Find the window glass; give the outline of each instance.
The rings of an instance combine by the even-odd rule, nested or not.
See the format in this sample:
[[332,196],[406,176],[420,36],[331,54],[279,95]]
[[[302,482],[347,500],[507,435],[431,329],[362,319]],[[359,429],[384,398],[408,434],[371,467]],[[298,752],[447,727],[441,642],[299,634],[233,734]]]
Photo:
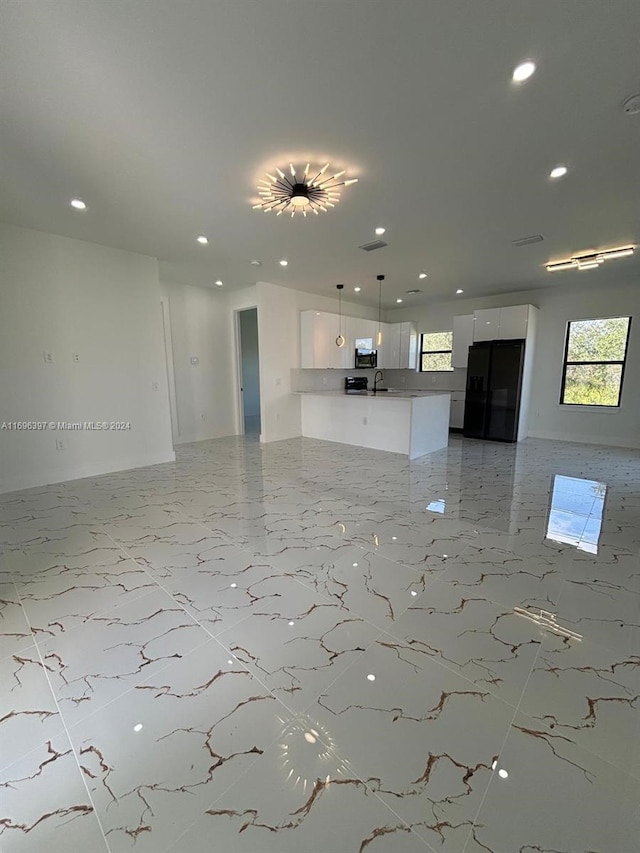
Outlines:
[[618,407],[620,402],[631,317],[618,317],[601,319],[571,321],[568,326],[561,396],[561,404],[566,405],[587,405],[609,407]]
[[453,371],[452,358],[452,342],[453,333],[449,331],[425,333],[422,336],[421,362],[420,371]]

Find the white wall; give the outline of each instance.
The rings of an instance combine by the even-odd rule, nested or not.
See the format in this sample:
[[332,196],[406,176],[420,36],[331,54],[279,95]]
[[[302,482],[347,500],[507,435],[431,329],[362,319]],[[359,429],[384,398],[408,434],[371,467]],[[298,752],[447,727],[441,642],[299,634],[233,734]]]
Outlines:
[[[38,421],[51,422],[110,421],[130,422],[131,430],[58,432],[0,430],[0,492],[173,460],[163,345],[157,260],[76,240],[0,224],[0,421]],[[56,362],[47,365],[42,357],[44,351],[52,352]],[[63,440],[65,449],[56,450],[56,440]],[[79,361],[74,363],[72,353],[78,353]]]
[[[161,293],[169,298],[178,419],[178,434],[175,444],[210,439],[236,433],[233,374],[232,366],[234,343],[229,322],[228,296],[221,291],[192,286],[160,282]],[[191,364],[191,358],[197,358],[198,364]]]
[[[622,284],[604,289],[588,284],[572,285],[563,283],[559,273],[553,287],[475,299],[458,299],[388,312],[386,319],[392,322],[408,319],[414,320],[420,332],[452,329],[452,316],[472,313],[476,309],[522,304],[533,304],[539,308],[536,350],[534,364],[529,429],[529,434],[536,437],[597,443],[636,448],[640,446],[640,395],[637,390],[640,379],[640,292],[638,284]],[[633,316],[621,407],[616,410],[575,409],[559,406],[566,327],[568,320],[628,315]]]

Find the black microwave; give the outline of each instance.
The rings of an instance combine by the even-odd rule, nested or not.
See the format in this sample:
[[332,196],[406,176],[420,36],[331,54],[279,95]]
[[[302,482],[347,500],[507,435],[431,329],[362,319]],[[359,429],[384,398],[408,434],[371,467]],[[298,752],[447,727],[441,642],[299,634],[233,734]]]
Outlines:
[[355,361],[354,368],[377,368],[377,350],[367,350],[355,349]]

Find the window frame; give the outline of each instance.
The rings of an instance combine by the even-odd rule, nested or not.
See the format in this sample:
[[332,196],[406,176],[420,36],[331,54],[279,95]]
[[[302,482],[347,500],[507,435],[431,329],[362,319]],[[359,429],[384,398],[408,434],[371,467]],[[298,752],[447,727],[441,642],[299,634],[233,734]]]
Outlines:
[[[444,330],[425,332],[421,332],[420,337],[419,368],[418,372],[441,373],[449,373],[454,371],[453,360],[453,331],[444,329]],[[426,370],[422,368],[423,359],[423,355],[427,354],[431,355],[438,354],[448,354],[451,356],[451,368],[442,370]],[[432,335],[435,334],[451,334],[451,349],[435,350],[424,350],[424,339],[425,335]]]
[[[581,318],[567,321],[566,327],[562,374],[560,392],[559,405],[563,407],[581,408],[592,410],[596,409],[615,410],[620,409],[625,375],[625,371],[632,321],[632,315],[619,315],[614,317]],[[627,318],[628,322],[623,359],[607,361],[600,360],[592,361],[568,361],[568,354],[571,324],[581,322],[596,322],[600,320],[618,319]],[[566,382],[567,367],[575,365],[621,365],[621,371],[617,402],[615,405],[599,403],[572,403],[564,401]]]

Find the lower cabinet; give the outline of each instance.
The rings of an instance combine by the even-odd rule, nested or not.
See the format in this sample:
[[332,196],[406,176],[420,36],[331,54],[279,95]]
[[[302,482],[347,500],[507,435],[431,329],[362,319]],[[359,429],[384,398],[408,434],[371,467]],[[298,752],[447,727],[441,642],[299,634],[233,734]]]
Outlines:
[[450,421],[449,426],[453,429],[462,429],[464,424],[465,392],[451,392],[450,415]]

